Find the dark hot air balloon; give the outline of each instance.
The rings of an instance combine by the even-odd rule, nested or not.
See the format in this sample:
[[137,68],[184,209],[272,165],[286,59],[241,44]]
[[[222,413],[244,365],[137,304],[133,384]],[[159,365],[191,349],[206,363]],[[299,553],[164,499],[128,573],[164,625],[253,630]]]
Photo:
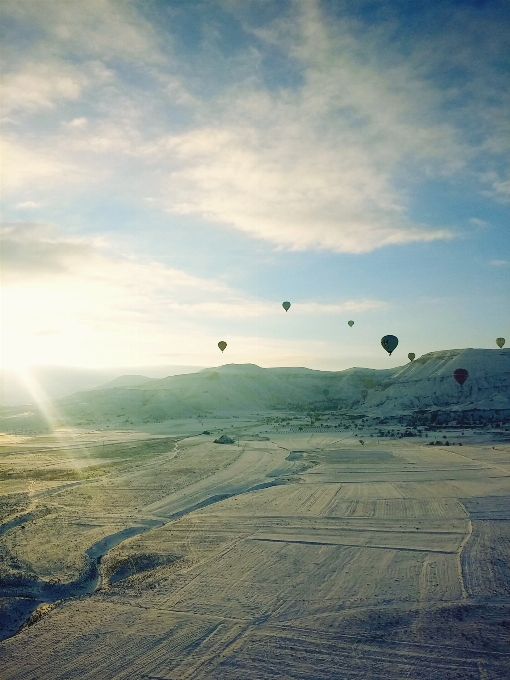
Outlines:
[[223,352],[227,346],[227,343],[224,341],[220,341],[219,343],[218,341],[218,346],[222,353],[224,353]]
[[354,321],[353,320],[349,320],[348,323],[348,324],[351,328],[354,324]]
[[284,301],[282,304],[282,306],[286,312],[288,311],[291,306],[291,303],[287,301]]
[[410,352],[408,355],[409,360],[412,362],[414,361],[416,355],[414,354],[416,353]]
[[501,348],[505,345],[505,338],[500,337],[496,339],[496,343],[500,349]]
[[454,371],[453,376],[456,381],[461,385],[463,385],[469,375],[467,370],[463,368],[459,368]]
[[326,398],[328,397],[329,393],[329,388],[328,390],[327,388],[323,390],[323,393]]
[[398,344],[398,337],[391,335],[385,335],[381,340],[381,344],[386,351],[391,355],[393,351],[394,351]]

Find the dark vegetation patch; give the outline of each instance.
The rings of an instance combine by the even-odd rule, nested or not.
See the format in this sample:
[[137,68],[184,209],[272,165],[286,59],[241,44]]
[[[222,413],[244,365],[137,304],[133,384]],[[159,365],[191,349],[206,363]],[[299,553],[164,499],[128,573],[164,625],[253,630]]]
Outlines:
[[[140,459],[163,453],[170,453],[179,439],[174,437],[167,438],[130,442],[124,442],[108,444],[97,443],[84,446],[55,447],[52,451],[61,450],[67,452],[71,460],[74,455],[81,460],[88,457],[93,461],[100,461],[96,464],[75,468],[71,467],[67,468],[48,467],[40,468],[5,468],[0,471],[0,481],[19,480],[64,481],[74,481],[98,477],[108,472],[117,466],[124,465],[132,459]],[[31,448],[26,450],[26,454],[35,453],[39,451],[48,452],[47,448],[41,449]],[[1,518],[3,499],[9,496],[2,496],[0,500],[0,522]],[[18,499],[13,499],[6,504],[20,503]],[[20,496],[23,494],[12,494],[10,496]]]
[[473,597],[510,597],[510,520],[476,520],[472,521],[472,534],[462,553],[462,568],[466,589]]
[[462,647],[470,652],[476,650],[489,653],[507,654],[510,647],[510,605],[494,603],[474,604],[446,604],[424,609],[416,607],[405,610],[389,607],[376,608],[327,617],[320,626],[340,634],[346,634],[357,637],[359,641],[379,641],[387,643],[416,643],[436,645],[443,650],[443,654],[461,652]]
[[34,469],[8,470],[0,472],[0,481],[17,480],[21,479],[42,480],[48,480],[65,481],[81,479],[83,475],[74,469],[45,468],[47,469]]
[[63,481],[74,481],[97,477],[103,475],[113,467],[118,466],[121,462],[113,462],[108,465],[104,464],[87,466],[78,469],[74,468],[56,468],[26,469],[15,469],[5,470],[0,472],[0,481],[19,480]]
[[118,457],[124,459],[131,456],[135,457],[148,456],[160,453],[166,453],[172,451],[175,444],[181,438],[175,437],[165,437],[154,439],[111,443],[105,442],[104,445],[100,442],[93,444],[87,444],[85,451],[92,457],[98,459],[105,458],[110,459]]
[[305,460],[311,463],[344,464],[375,464],[389,461],[395,458],[389,451],[369,450],[364,449],[362,450],[301,451],[292,451],[286,459],[290,461]]
[[13,493],[0,496],[0,523],[11,516],[18,514],[26,510],[30,503],[29,495],[26,493]]
[[510,496],[482,496],[480,497],[472,497],[464,499],[460,499],[462,503],[468,512],[472,520],[510,520]]

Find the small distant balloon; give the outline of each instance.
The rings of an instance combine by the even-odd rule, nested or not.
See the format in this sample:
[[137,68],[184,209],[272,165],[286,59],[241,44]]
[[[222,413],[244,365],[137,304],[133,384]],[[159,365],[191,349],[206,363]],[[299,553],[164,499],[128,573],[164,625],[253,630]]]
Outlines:
[[461,385],[463,385],[469,375],[467,370],[463,368],[459,368],[454,371],[453,376],[456,381]]
[[284,301],[282,304],[282,306],[286,312],[288,311],[291,306],[291,303],[287,301]]
[[349,320],[348,323],[348,324],[351,328],[354,324],[354,321],[353,320]]
[[385,335],[381,340],[381,344],[385,350],[389,353],[390,356],[397,346],[398,344],[398,337],[391,335]]
[[496,339],[496,343],[500,349],[501,348],[505,345],[505,338],[501,337],[500,337]]
[[410,352],[408,355],[409,360],[412,362],[414,361],[416,355],[414,354],[416,353]]
[[327,388],[323,390],[323,393],[326,398],[328,397],[330,391]]
[[227,346],[227,343],[224,341],[220,341],[219,343],[218,341],[218,346],[222,353],[224,353],[223,352]]

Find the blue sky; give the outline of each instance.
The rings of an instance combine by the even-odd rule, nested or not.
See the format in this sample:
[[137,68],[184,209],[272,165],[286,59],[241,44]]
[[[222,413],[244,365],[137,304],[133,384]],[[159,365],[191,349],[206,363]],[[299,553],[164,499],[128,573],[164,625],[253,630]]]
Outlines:
[[[387,367],[404,363],[410,350],[417,354],[454,347],[495,347],[496,336],[509,336],[510,264],[509,206],[510,202],[510,7],[506,1],[432,3],[293,0],[156,1],[102,0],[6,0],[2,5],[2,196],[2,365],[142,366],[159,364],[214,365],[226,361],[336,369],[358,366]],[[380,338],[389,332],[400,337],[400,345],[390,359],[381,348]],[[215,345],[221,338],[229,343],[223,356]],[[293,303],[287,315],[280,306],[284,299]]]

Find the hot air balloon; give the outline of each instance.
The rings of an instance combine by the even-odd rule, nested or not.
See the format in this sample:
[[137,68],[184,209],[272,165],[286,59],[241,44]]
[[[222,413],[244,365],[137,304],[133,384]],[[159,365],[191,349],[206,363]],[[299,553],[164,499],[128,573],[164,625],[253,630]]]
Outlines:
[[329,393],[329,388],[328,390],[327,388],[323,390],[323,393],[326,398],[328,397]]
[[224,341],[220,341],[219,343],[218,341],[218,346],[222,353],[224,353],[223,352],[227,346],[227,343]]
[[463,368],[459,368],[454,371],[453,376],[456,381],[461,385],[465,382],[469,375],[467,370]]
[[381,340],[381,344],[386,351],[391,355],[393,351],[394,351],[398,344],[398,337],[391,335],[385,335]]
[[348,324],[351,328],[354,324],[354,321],[353,320],[349,320],[348,323]]
[[414,361],[416,355],[414,354],[416,353],[410,352],[408,355],[409,360],[412,362]]
[[500,349],[501,348],[505,345],[505,338],[500,337],[496,339],[496,343]]
[[282,306],[286,312],[288,311],[291,306],[291,303],[287,301],[284,301],[282,304]]

